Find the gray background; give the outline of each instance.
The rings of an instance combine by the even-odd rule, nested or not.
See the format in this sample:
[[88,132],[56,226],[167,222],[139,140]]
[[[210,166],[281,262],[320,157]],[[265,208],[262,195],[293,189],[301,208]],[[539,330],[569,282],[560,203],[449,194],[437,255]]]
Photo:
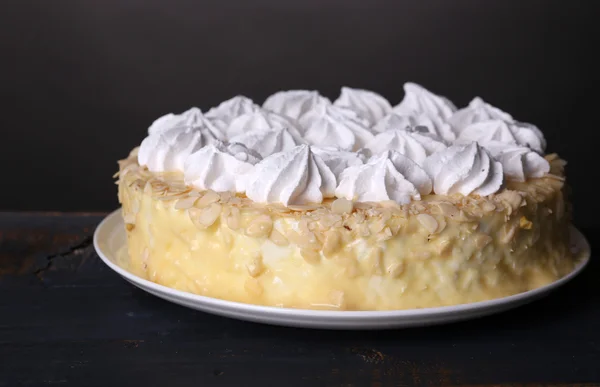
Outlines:
[[290,88],[317,89],[334,99],[342,85],[375,89],[396,104],[402,97],[402,82],[416,81],[464,106],[475,94],[511,113],[515,118],[537,124],[546,134],[550,149],[569,160],[568,170],[578,225],[593,225],[600,206],[590,183],[598,174],[595,166],[598,135],[598,67],[591,55],[598,47],[598,22],[593,1],[469,1],[263,0],[243,1],[69,0],[61,1],[3,1],[0,16],[0,101],[2,106],[0,152],[4,181],[0,194],[0,210],[109,211],[119,206],[111,176],[116,170],[116,161],[141,141],[151,120],[167,112],[180,112],[194,105],[205,109],[239,93],[261,101],[273,91]]

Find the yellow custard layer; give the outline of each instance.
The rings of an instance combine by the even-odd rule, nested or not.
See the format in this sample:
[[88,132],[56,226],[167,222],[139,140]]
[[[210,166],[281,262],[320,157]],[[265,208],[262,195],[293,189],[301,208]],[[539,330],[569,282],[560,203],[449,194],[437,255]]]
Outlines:
[[552,174],[526,183],[512,183],[499,194],[484,198],[474,197],[428,195],[421,201],[402,206],[387,202],[353,204],[345,200],[329,201],[322,204],[288,209],[278,206],[259,205],[246,198],[212,192],[197,192],[185,186],[178,174],[156,175],[140,167],[133,156],[120,162],[119,195],[127,230],[129,260],[128,269],[138,276],[169,287],[211,297],[254,304],[298,308],[346,310],[385,310],[433,307],[481,301],[516,294],[551,283],[572,271],[575,262],[569,252],[569,220],[563,196],[562,162],[551,154]]

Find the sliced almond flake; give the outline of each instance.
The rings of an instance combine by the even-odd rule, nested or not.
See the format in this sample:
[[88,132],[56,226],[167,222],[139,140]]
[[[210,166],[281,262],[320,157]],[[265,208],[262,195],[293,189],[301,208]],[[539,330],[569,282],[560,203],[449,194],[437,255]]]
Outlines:
[[398,278],[404,273],[405,267],[404,263],[400,262],[396,262],[398,263],[394,263],[389,266],[388,265],[387,271],[392,278]]
[[335,200],[334,200],[331,205],[331,211],[338,214],[347,214],[352,213],[353,209],[353,204],[351,201],[344,198],[339,198]]
[[152,193],[152,186],[150,182],[148,180],[145,184],[144,189],[143,191],[145,195],[151,195]]
[[246,267],[250,276],[255,278],[262,274],[265,268],[264,267],[262,257],[259,252],[252,257],[252,258],[248,264],[246,264]]
[[514,239],[517,228],[517,224],[513,223],[507,223],[502,226],[502,227],[499,233],[500,233],[500,237],[499,239],[502,244],[508,244]]
[[272,231],[273,223],[271,218],[267,215],[261,215],[250,222],[250,223],[246,229],[246,235],[253,237],[268,237]]
[[377,236],[379,241],[385,241],[391,239],[393,235],[391,230],[390,227],[385,227]]
[[353,216],[353,217],[358,225],[364,222],[366,218],[364,213],[362,212],[356,212]]
[[372,234],[378,234],[386,227],[386,223],[383,220],[379,219],[369,224],[370,232]]
[[296,211],[312,211],[317,209],[321,206],[317,205],[313,205],[308,204],[304,205],[290,205],[287,207],[291,210]]
[[481,203],[481,209],[486,212],[491,212],[496,210],[496,207],[493,202],[486,200]]
[[203,229],[207,228],[213,225],[220,215],[222,206],[217,203],[213,203],[209,206],[201,209],[197,208],[190,208],[188,211],[190,217],[192,221],[198,228]]
[[221,233],[222,239],[224,246],[229,247],[231,247],[234,241],[234,237],[231,232],[229,232],[225,230],[224,229]]
[[341,246],[341,240],[340,235],[337,230],[329,230],[324,234],[325,236],[323,246],[323,254],[326,258],[330,258]]
[[227,218],[227,224],[230,229],[235,230],[239,229],[241,225],[240,218],[241,218],[240,211],[237,207],[231,207],[230,209],[230,213]]
[[208,206],[219,201],[220,199],[220,195],[215,192],[211,190],[205,192],[203,196],[195,203],[195,206],[199,208],[203,208]]
[[474,237],[475,247],[478,249],[482,249],[489,244],[493,240],[492,237],[488,235],[483,233],[479,233]]
[[307,263],[312,264],[316,264],[320,262],[320,254],[317,252],[313,250],[307,249],[301,249],[300,251],[301,255]]
[[447,237],[441,237],[436,240],[432,247],[433,247],[433,251],[438,255],[443,257],[451,251],[453,247],[453,241],[451,238]]
[[437,234],[441,233],[445,228],[447,226],[447,222],[446,222],[445,218],[441,217],[437,222],[438,222],[438,226],[435,232]]
[[273,228],[269,237],[270,240],[275,244],[279,246],[285,246],[289,245],[289,242],[284,235],[274,228]]
[[433,216],[426,214],[417,214],[417,219],[420,223],[429,233],[433,233],[437,230],[438,226],[438,222],[437,221]]
[[188,209],[194,206],[194,203],[200,198],[193,196],[188,196],[180,199],[176,202],[174,208],[177,209],[183,210]]
[[286,236],[289,241],[303,249],[318,250],[322,247],[317,242],[316,238],[311,238],[310,236],[301,234],[291,229],[286,231]]
[[312,233],[308,227],[308,223],[306,219],[300,219],[300,220],[298,223],[298,229],[300,233],[311,237]]

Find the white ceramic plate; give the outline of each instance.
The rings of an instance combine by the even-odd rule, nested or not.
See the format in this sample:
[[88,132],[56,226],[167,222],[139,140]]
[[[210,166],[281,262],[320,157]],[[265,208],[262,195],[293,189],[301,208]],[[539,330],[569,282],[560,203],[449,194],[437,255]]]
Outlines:
[[208,313],[249,321],[286,326],[329,329],[386,329],[429,325],[446,323],[475,318],[507,310],[527,303],[546,295],[573,278],[581,272],[590,259],[590,247],[584,236],[573,227],[572,232],[572,245],[581,259],[572,273],[551,284],[534,290],[495,300],[444,307],[392,311],[318,311],[260,306],[228,301],[193,294],[166,287],[141,278],[129,272],[118,264],[119,254],[123,255],[126,237],[121,211],[117,210],[106,217],[98,226],[94,234],[94,246],[99,256],[108,266],[134,285],[154,295],[177,304]]

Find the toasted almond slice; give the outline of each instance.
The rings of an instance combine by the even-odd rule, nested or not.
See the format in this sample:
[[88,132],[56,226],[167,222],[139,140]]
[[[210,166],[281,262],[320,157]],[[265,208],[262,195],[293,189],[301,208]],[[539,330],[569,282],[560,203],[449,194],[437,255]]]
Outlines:
[[335,213],[342,215],[343,214],[348,214],[352,212],[353,210],[353,204],[351,201],[344,198],[338,198],[332,202],[331,207],[332,212]]
[[438,227],[438,223],[434,217],[428,214],[417,214],[417,219],[420,223],[429,233],[435,233]]
[[266,237],[270,235],[273,225],[272,219],[267,215],[260,215],[251,222],[246,229],[246,235],[253,237]]
[[387,269],[387,272],[394,278],[398,278],[404,273],[405,267],[404,263],[400,262],[399,262],[391,264]]
[[273,228],[269,237],[270,240],[275,244],[279,246],[285,246],[289,245],[289,242],[283,234],[278,231],[274,228]]
[[195,202],[200,198],[193,196],[188,196],[178,200],[175,204],[174,208],[177,209],[182,209],[180,210],[188,209],[194,206]]
[[220,197],[218,193],[209,190],[205,192],[203,196],[197,201],[196,200],[195,206],[199,208],[203,208],[208,206],[219,201]]
[[323,246],[323,254],[326,258],[330,258],[339,248],[341,239],[339,233],[335,230],[330,230],[325,233],[325,240]]
[[316,264],[320,262],[320,254],[317,252],[313,250],[307,249],[301,249],[300,251],[301,255],[307,263],[312,264]]

